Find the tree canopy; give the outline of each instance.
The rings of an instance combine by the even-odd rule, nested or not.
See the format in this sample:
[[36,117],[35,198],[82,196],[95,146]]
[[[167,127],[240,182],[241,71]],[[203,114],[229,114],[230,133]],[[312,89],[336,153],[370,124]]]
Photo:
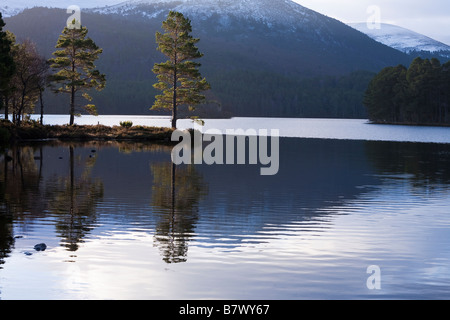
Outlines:
[[43,102],[42,93],[45,89],[47,76],[48,66],[46,59],[40,55],[34,42],[28,39],[16,44],[16,37],[12,32],[6,31],[1,34],[2,50],[3,53],[0,59],[6,63],[2,63],[0,69],[2,69],[0,99],[1,104],[5,109],[5,119],[8,119],[9,113],[12,113],[12,119],[13,123],[20,125],[22,119],[29,114],[33,113],[37,101],[41,100],[41,111],[43,107]]
[[12,54],[15,62],[16,68],[15,72],[11,80],[7,96],[7,102],[12,113],[14,123],[19,125],[24,116],[34,112],[35,105],[40,98],[42,107],[43,102],[42,99],[42,93],[45,89],[49,66],[45,58],[40,55],[34,43],[30,40],[26,40],[21,43],[14,43],[12,50]]
[[[0,11],[0,107],[3,107],[5,104],[5,95],[10,83],[11,79],[14,74],[15,70],[15,65],[14,60],[11,53],[12,42],[6,31],[3,30],[5,24],[2,18],[2,15]],[[5,114],[7,117],[7,107],[5,106],[6,113]]]
[[[51,77],[51,81],[59,85],[54,91],[58,93],[65,93],[70,95],[70,125],[74,125],[74,118],[76,111],[75,97],[78,92],[82,93],[82,96],[90,102],[93,98],[86,92],[91,89],[103,90],[106,84],[106,77],[97,70],[94,63],[99,57],[103,50],[97,46],[93,40],[87,37],[88,29],[82,26],[78,28],[77,23],[74,19],[71,25],[65,27],[57,42],[56,47],[58,50],[53,53],[55,57],[49,60],[55,72]],[[97,114],[96,106],[92,104],[81,106],[91,114]]]
[[380,71],[373,79],[370,83],[365,94],[364,103],[367,108],[369,119],[376,122],[423,124],[450,124],[450,62],[441,65],[440,61],[434,58],[430,60],[428,59],[416,58],[407,69],[403,64],[396,67],[387,67]]
[[170,10],[167,20],[163,21],[162,27],[166,33],[156,32],[156,41],[158,45],[158,50],[170,59],[165,62],[154,65],[153,72],[156,74],[159,81],[153,87],[162,91],[162,94],[156,96],[156,100],[151,109],[172,109],[172,127],[176,129],[177,113],[178,106],[187,105],[191,111],[206,99],[202,92],[210,89],[210,85],[201,75],[199,71],[200,64],[191,60],[201,58],[203,55],[195,45],[199,42],[199,39],[193,38],[190,33],[192,32],[191,21],[181,13]]

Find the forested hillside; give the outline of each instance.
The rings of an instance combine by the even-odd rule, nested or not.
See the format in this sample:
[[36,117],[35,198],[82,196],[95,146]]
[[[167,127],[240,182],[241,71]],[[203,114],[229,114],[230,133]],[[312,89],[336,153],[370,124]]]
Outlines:
[[[318,38],[306,32],[294,32],[281,29],[275,31],[263,24],[239,20],[228,21],[229,28],[217,28],[218,17],[212,16],[203,21],[192,20],[193,34],[201,39],[198,46],[205,56],[198,62],[202,63],[201,72],[211,84],[212,90],[207,93],[209,106],[197,108],[198,115],[204,117],[241,116],[326,117],[363,118],[367,115],[362,102],[365,89],[374,75],[385,66],[410,62],[407,55],[377,43],[368,37],[337,21],[327,20],[327,27],[331,30],[329,35],[323,34]],[[154,64],[165,59],[156,51],[155,32],[160,30],[162,18],[148,19],[141,16],[123,16],[112,14],[82,13],[82,24],[88,27],[90,36],[104,51],[96,65],[106,76],[108,82],[104,91],[92,94],[99,114],[157,114],[149,110],[157,93],[152,86],[157,80],[151,70]],[[44,57],[50,58],[59,35],[69,17],[63,9],[33,8],[6,20],[7,28],[16,34],[18,42],[27,38],[35,42]],[[66,113],[67,97],[56,97],[47,89],[45,97],[48,113]],[[314,30],[314,24],[307,27]]]

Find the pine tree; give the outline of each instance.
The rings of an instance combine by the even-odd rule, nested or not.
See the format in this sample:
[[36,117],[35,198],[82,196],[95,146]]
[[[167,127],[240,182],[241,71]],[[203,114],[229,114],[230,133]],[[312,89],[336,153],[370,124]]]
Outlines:
[[199,39],[194,38],[189,34],[192,32],[191,21],[184,17],[182,13],[170,11],[167,20],[163,22],[162,27],[166,33],[156,32],[156,41],[158,45],[158,50],[170,59],[163,63],[155,64],[153,70],[159,81],[153,87],[162,91],[162,94],[156,96],[156,100],[151,109],[172,109],[172,128],[176,128],[177,116],[177,111],[178,107],[184,105],[188,106],[190,111],[194,110],[195,106],[205,101],[205,97],[201,92],[210,89],[210,85],[201,75],[199,71],[200,64],[191,60],[201,58],[203,55],[195,45],[199,42]]
[[390,122],[398,122],[403,119],[402,110],[406,97],[405,91],[407,90],[406,75],[407,69],[402,65],[395,67],[386,67],[377,74],[370,83],[364,97],[364,103],[367,108],[369,119],[373,121]]
[[7,90],[12,77],[15,71],[15,64],[13,58],[11,54],[11,49],[12,43],[7,34],[3,29],[5,24],[2,18],[2,14],[0,12],[0,107],[5,106],[5,119],[9,118],[8,117],[8,110],[6,101]]
[[[106,81],[106,77],[97,70],[94,63],[99,57],[102,51],[91,38],[87,38],[88,29],[85,27],[77,27],[77,23],[74,18],[71,25],[65,27],[60,36],[56,45],[57,51],[52,54],[56,57],[49,60],[55,72],[50,78],[51,81],[61,85],[54,91],[58,93],[66,93],[70,95],[70,125],[74,125],[75,107],[76,107],[75,100],[77,92],[83,92],[82,96],[89,101],[92,101],[92,97],[88,95],[86,91],[93,89],[100,91],[105,87]],[[97,114],[97,110],[94,104],[88,104],[82,107],[91,114]]]

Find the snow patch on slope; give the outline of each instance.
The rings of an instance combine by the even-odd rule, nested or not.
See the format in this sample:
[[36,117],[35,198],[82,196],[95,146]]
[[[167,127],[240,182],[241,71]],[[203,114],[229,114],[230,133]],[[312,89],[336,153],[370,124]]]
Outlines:
[[259,21],[271,25],[272,23],[295,24],[299,22],[307,22],[311,19],[316,19],[317,13],[302,6],[290,0],[131,0],[112,6],[92,10],[98,13],[127,15],[139,13],[144,16],[155,17],[164,12],[169,8],[183,13],[203,19],[209,18],[213,15],[218,15],[223,17],[224,21],[231,15]]
[[26,9],[37,7],[59,8],[63,9],[67,8],[72,5],[76,5],[83,9],[84,8],[95,8],[107,6],[112,4],[116,4],[121,2],[121,0],[94,0],[96,1],[88,0],[1,0],[0,7],[0,11],[4,17],[8,17],[16,15]]
[[359,31],[366,34],[375,40],[405,53],[410,53],[414,51],[424,51],[431,52],[450,51],[450,46],[421,34],[415,32],[398,26],[387,24],[381,24],[379,29],[369,29],[366,23],[351,23],[350,26]]

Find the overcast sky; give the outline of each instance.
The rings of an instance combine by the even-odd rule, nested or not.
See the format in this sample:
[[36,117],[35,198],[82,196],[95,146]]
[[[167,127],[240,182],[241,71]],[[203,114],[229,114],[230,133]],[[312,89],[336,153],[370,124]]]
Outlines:
[[[375,5],[379,7],[381,14],[381,22],[395,24],[426,35],[450,45],[450,0],[360,0],[292,0],[306,7],[345,22],[365,22],[370,15],[366,12],[368,7]],[[92,7],[110,5],[123,2],[126,0],[15,0],[16,4],[26,3],[27,6],[40,5],[66,7],[73,4],[82,7]]]
[[381,22],[395,24],[412,30],[421,33],[450,45],[450,0],[429,0],[425,1],[411,0],[293,0],[306,7],[345,22],[366,22],[369,15],[366,10],[371,6],[375,5],[379,7],[381,14]]

